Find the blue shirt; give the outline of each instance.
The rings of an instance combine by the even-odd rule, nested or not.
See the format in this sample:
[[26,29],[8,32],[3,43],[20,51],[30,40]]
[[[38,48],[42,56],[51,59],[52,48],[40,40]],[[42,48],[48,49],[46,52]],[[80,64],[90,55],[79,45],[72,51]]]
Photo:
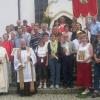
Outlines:
[[20,48],[21,47],[20,42],[20,40],[23,38],[20,38],[17,36],[14,41],[15,45],[15,48]]
[[95,24],[93,23],[90,25],[90,29],[91,35],[98,35],[98,34],[100,31],[100,22],[96,22]]

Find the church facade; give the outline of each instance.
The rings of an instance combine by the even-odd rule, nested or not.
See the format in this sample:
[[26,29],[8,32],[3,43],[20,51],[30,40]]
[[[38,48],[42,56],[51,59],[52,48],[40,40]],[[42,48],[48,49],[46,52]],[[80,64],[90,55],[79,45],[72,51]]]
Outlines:
[[[64,16],[68,17],[69,19],[73,19],[72,2],[72,0],[2,0],[0,3],[0,31],[2,33],[4,33],[4,27],[7,25],[12,24],[16,24],[16,21],[19,17],[22,21],[24,19],[28,20],[29,23],[36,22],[42,22],[43,18],[45,14],[49,15],[51,18],[51,22],[50,27],[52,27],[54,23],[54,21],[58,19],[59,17]],[[81,23],[85,22],[84,21],[82,17],[81,17],[77,20]],[[99,12],[98,16],[100,16],[100,6],[99,7]],[[98,0],[98,4],[100,5],[100,1],[100,0]],[[100,19],[100,17],[97,18]]]

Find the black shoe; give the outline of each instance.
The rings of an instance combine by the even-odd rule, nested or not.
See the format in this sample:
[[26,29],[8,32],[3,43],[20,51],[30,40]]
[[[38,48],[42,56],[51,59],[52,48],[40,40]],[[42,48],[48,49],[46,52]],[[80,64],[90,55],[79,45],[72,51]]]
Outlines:
[[0,93],[0,95],[3,95],[3,93]]
[[65,89],[68,87],[65,83],[63,86],[64,90]]
[[26,95],[22,94],[19,94],[19,96],[24,97]]
[[92,98],[100,97],[100,93],[96,92],[98,93],[94,92],[92,96]]

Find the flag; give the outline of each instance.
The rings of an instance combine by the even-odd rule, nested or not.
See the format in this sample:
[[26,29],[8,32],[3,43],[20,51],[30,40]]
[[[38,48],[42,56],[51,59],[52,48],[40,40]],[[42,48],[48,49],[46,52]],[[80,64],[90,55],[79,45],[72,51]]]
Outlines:
[[96,16],[98,12],[98,9],[97,0],[72,0],[73,7],[73,11],[74,17],[78,18],[79,16],[80,18],[80,15],[84,17],[88,16],[89,13],[91,16]]

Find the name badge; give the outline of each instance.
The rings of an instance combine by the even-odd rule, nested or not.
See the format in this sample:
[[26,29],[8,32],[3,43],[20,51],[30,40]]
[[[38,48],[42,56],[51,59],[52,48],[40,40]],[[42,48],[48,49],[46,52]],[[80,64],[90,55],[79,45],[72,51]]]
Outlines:
[[41,57],[41,63],[45,62],[44,61],[43,57],[42,59]]

